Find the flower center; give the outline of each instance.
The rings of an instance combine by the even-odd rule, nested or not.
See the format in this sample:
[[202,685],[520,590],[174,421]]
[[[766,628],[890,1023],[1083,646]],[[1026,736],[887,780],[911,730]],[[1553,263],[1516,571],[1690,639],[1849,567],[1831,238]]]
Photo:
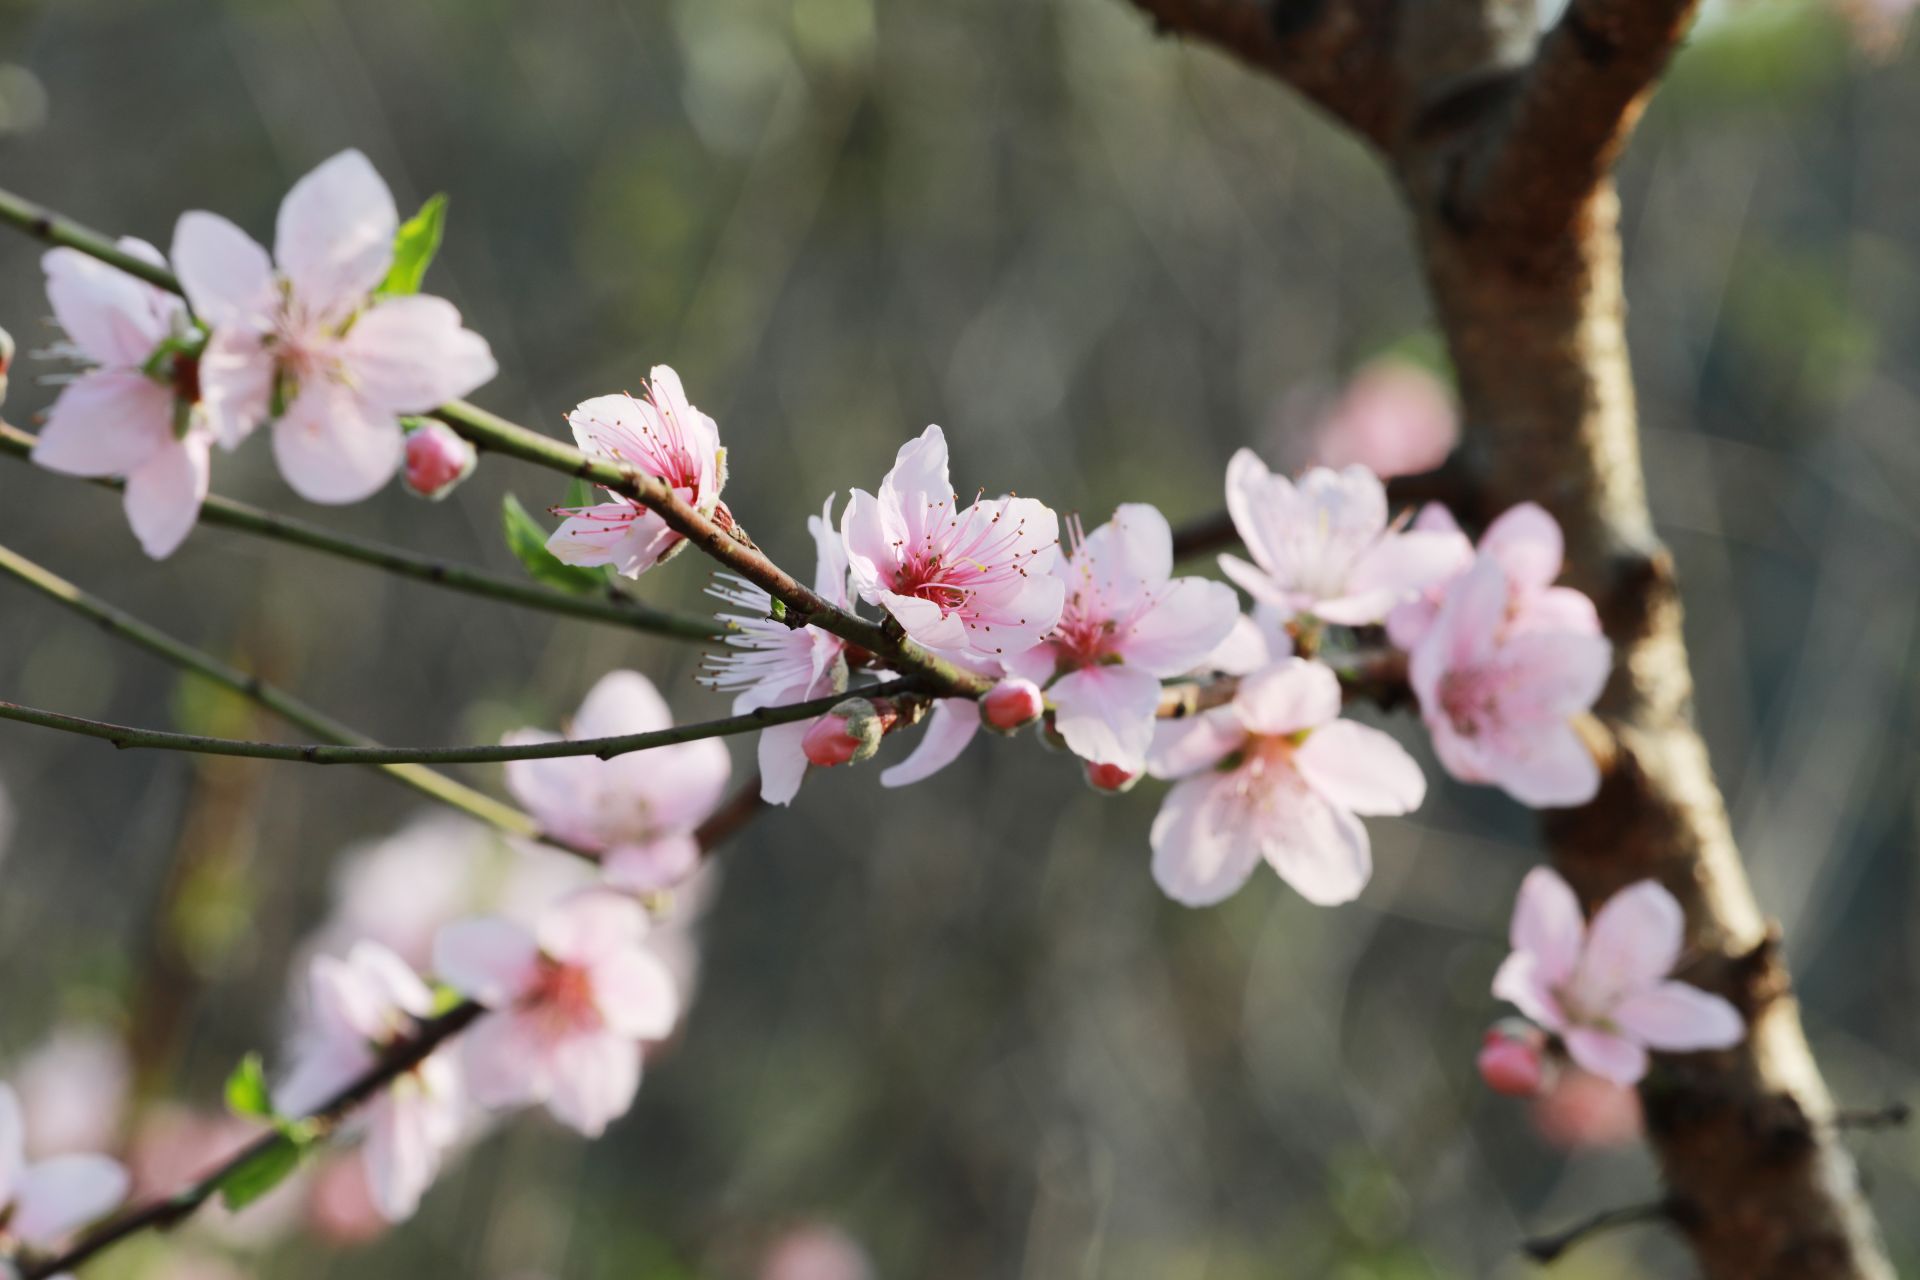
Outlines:
[[590,974],[584,967],[555,960],[543,955],[538,962],[539,970],[525,1003],[540,1014],[544,1022],[556,1033],[595,1028],[601,1023]]
[[1447,672],[1442,678],[1439,687],[1439,700],[1442,711],[1460,736],[1472,738],[1479,735],[1488,723],[1498,718],[1498,684],[1478,667]]

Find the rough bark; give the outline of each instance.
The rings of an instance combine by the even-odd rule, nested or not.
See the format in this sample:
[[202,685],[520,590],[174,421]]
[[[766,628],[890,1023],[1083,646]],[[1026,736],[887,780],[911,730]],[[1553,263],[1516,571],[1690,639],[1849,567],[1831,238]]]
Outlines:
[[1592,804],[1544,817],[1552,860],[1591,907],[1626,883],[1653,875],[1677,894],[1688,914],[1689,980],[1734,999],[1751,1021],[1748,1041],[1730,1051],[1659,1058],[1642,1089],[1650,1140],[1663,1168],[1676,1220],[1710,1280],[1890,1280],[1893,1274],[1850,1158],[1831,1123],[1833,1107],[1803,1033],[1775,931],[1753,897],[1691,708],[1692,687],[1673,561],[1656,537],[1644,493],[1611,167],[1692,10],[1691,0],[1577,0],[1534,52],[1531,28],[1516,47],[1517,6],[1501,0],[1405,0],[1400,5],[1321,0],[1303,25],[1299,5],[1242,0],[1133,0],[1166,24],[1209,40],[1286,79],[1313,32],[1340,31],[1348,70],[1393,67],[1370,83],[1329,88],[1318,71],[1308,95],[1351,122],[1345,102],[1371,101],[1361,132],[1379,147],[1407,195],[1437,314],[1457,369],[1468,428],[1458,467],[1476,475],[1486,511],[1531,498],[1550,509],[1567,532],[1569,580],[1594,596],[1616,649],[1616,671],[1597,713],[1612,737],[1606,783]]

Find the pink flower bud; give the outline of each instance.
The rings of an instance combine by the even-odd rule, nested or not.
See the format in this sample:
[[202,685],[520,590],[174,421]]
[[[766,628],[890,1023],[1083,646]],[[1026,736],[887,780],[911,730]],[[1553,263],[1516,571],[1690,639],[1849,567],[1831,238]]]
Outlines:
[[888,726],[888,720],[868,699],[847,698],[810,726],[802,741],[803,751],[809,761],[816,766],[829,767],[866,760],[875,754]]
[[1126,792],[1133,787],[1141,775],[1137,772],[1127,770],[1116,765],[1089,762],[1085,766],[1084,776],[1088,784],[1097,791],[1115,794]]
[[1016,677],[1009,677],[999,682],[982,700],[983,717],[990,726],[1001,731],[1012,732],[1030,724],[1042,714],[1044,704],[1041,689],[1031,681]]
[[433,500],[442,499],[474,469],[477,463],[477,452],[474,446],[441,422],[429,422],[410,432],[406,439],[405,481],[408,488],[420,496]]
[[1548,1083],[1550,1068],[1545,1052],[1545,1035],[1540,1029],[1518,1019],[1505,1019],[1487,1031],[1476,1060],[1477,1066],[1484,1083],[1495,1092],[1512,1097],[1533,1097],[1539,1095]]

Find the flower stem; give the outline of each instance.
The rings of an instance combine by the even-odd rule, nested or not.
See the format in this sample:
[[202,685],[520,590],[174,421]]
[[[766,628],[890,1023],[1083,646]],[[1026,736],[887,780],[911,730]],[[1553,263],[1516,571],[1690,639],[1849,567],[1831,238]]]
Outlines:
[[[522,607],[684,639],[707,640],[723,635],[727,627],[708,619],[656,609],[609,585],[605,597],[573,594],[532,583],[515,581],[344,535],[235,501],[212,495],[203,502],[200,515],[202,522],[227,527],[382,569],[393,574]],[[29,460],[36,437],[0,420],[0,453]],[[99,478],[90,483],[117,491],[125,487],[121,480]]]

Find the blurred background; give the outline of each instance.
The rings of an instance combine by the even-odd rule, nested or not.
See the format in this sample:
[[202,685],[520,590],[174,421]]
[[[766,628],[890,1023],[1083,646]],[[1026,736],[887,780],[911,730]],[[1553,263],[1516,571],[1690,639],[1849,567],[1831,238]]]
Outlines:
[[[1243,442],[1298,463],[1343,382],[1383,352],[1431,365],[1438,350],[1393,191],[1366,155],[1270,83],[1152,33],[1120,0],[284,0],[0,0],[0,182],[98,227],[166,244],[181,209],[216,208],[265,239],[288,184],[341,147],[366,150],[408,209],[448,192],[448,241],[427,281],[492,341],[502,372],[477,401],[556,433],[567,408],[671,362],[732,447],[731,507],[778,560],[810,566],[803,521],[835,487],[874,486],[907,435],[943,423],[959,489],[1019,490],[1097,523],[1121,500],[1153,500],[1176,521],[1218,508],[1224,461]],[[529,1113],[476,1138],[407,1226],[381,1233],[336,1161],[248,1216],[113,1254],[99,1277],[1174,1277],[1448,1278],[1523,1276],[1519,1238],[1656,1192],[1629,1098],[1577,1086],[1534,1108],[1487,1094],[1472,1070],[1514,888],[1537,854],[1530,817],[1498,794],[1448,784],[1405,719],[1395,722],[1437,785],[1415,820],[1372,822],[1378,875],[1357,905],[1317,911],[1265,873],[1222,908],[1189,912],[1162,899],[1146,871],[1155,784],[1109,800],[1030,740],[981,743],[933,783],[886,792],[870,767],[814,775],[797,803],[734,840],[681,962],[700,965],[699,995],[677,1040],[655,1055],[636,1110],[591,1145]],[[1914,875],[1920,448],[1920,78],[1893,38],[1898,5],[1753,4],[1711,13],[1652,110],[1623,170],[1632,330],[1655,512],[1681,563],[1702,718],[1763,903],[1784,920],[1811,1036],[1843,1104],[1920,1098]],[[373,774],[129,752],[15,725],[0,730],[10,842],[0,869],[0,1075],[171,1186],[234,1140],[218,1117],[221,1080],[247,1050],[278,1056],[291,971],[317,934],[415,909],[456,863],[502,894],[521,857],[456,824],[419,825],[417,800]],[[491,605],[208,527],[163,565],[142,557],[109,493],[0,461],[6,543],[194,642],[256,668],[373,735],[413,744],[489,739],[515,724],[557,725],[602,672],[625,665],[651,674],[685,719],[723,714],[690,647]],[[0,587],[0,684],[8,698],[85,715],[251,736],[298,736],[8,584]],[[255,446],[217,461],[215,490],[452,559],[519,573],[498,532],[504,492],[537,511],[566,497],[550,475],[497,460],[437,507],[397,490],[350,509],[305,509]],[[1920,1265],[1920,1133],[1857,1142],[1902,1269]],[[54,342],[34,243],[0,236],[0,320],[29,352]],[[1587,1244],[1556,1272],[1571,1278],[1689,1275],[1685,1255],[1656,1229]],[[691,556],[643,580],[647,599],[700,609],[706,572]],[[23,353],[6,413],[28,427],[55,392]]]

